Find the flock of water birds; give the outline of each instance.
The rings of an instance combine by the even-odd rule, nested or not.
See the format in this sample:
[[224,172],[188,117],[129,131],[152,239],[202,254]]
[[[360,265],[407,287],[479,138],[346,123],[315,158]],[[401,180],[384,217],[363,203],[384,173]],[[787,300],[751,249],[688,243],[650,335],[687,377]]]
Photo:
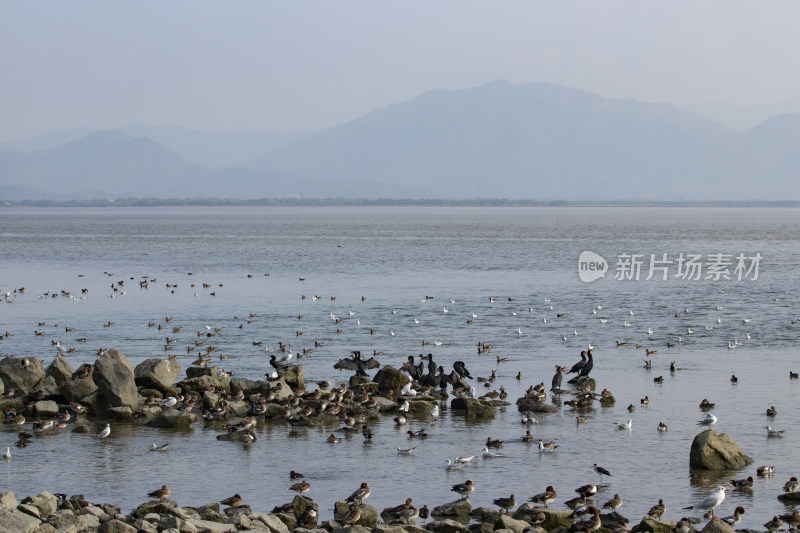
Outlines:
[[[361,318],[350,308],[343,317],[330,311],[323,322],[284,334],[284,340],[272,343],[258,336],[263,334],[263,330],[239,338],[238,343],[222,349],[229,325],[222,327],[206,324],[190,334],[195,337],[179,350],[178,346],[184,326],[174,324],[172,316],[161,320],[148,320],[147,327],[158,331],[153,339],[165,337],[165,341],[157,347],[174,358],[184,349],[190,365],[207,366],[214,364],[234,365],[225,373],[233,375],[237,358],[245,358],[245,354],[235,352],[242,349],[244,338],[268,356],[268,362],[275,370],[267,369],[267,375],[274,376],[277,369],[310,356],[314,350],[337,344],[336,339],[350,325],[370,335],[402,336],[404,332],[396,325],[385,326],[361,324]],[[508,394],[503,387],[479,395],[474,384],[463,388],[458,385],[472,378],[463,361],[454,361],[452,373],[446,373],[443,366],[433,364],[433,357],[430,353],[427,357],[429,365],[427,374],[415,373],[414,356],[407,357],[411,368],[405,368],[413,382],[401,391],[401,398],[449,386],[454,389],[462,388],[468,396],[505,400]],[[602,476],[613,476],[609,470],[594,464],[593,469],[600,477],[600,484],[587,484],[575,490],[579,496],[564,503],[574,510],[571,516],[582,521],[583,526],[593,531],[601,526],[601,509],[616,510],[624,503],[618,494],[600,506],[591,497],[604,488]],[[653,327],[648,327],[643,334],[630,336],[642,339],[641,344],[622,338],[615,341],[617,347],[625,347],[630,343],[645,351],[645,367],[650,368],[651,358],[661,350],[673,348],[691,339],[699,325],[692,324],[681,335],[674,326],[669,333],[657,338]],[[73,357],[86,357],[94,352],[66,346],[67,342],[53,336],[56,327],[65,334],[74,332],[74,328],[62,320],[37,322],[31,337],[48,337],[54,352]],[[359,351],[336,362],[334,368],[353,371],[362,376],[380,365],[378,358],[384,353],[376,348],[369,359],[362,357]],[[125,283],[133,284],[142,292],[161,285],[152,277],[122,279],[110,273],[106,273],[112,280],[107,297],[122,298],[128,296]],[[728,488],[720,486],[711,493],[687,508],[708,511],[714,517],[714,510],[723,503]],[[425,315],[413,313],[404,319],[414,327],[436,315],[455,315],[456,299],[448,299],[439,312],[427,308]],[[550,325],[564,321],[566,312],[558,312],[549,299],[544,298],[545,312],[527,305],[527,313],[541,315],[541,324]],[[586,342],[579,361],[567,372],[588,378],[594,364],[592,343]],[[371,493],[366,482],[347,499],[351,507],[344,523],[353,523],[358,520],[359,506]],[[44,292],[37,295],[38,299],[68,299],[79,305],[89,300],[89,289],[83,288],[79,296],[70,290]],[[775,517],[763,526],[772,532],[787,526],[795,528],[800,524],[800,517],[796,510],[789,514]],[[749,330],[751,319],[746,317],[740,319],[736,333],[741,338],[727,341],[727,348],[733,350],[752,338]],[[396,509],[396,516],[408,520],[420,517],[427,518],[427,507],[417,509],[408,501]],[[224,285],[203,283],[189,286],[194,296],[216,297]],[[234,316],[234,328],[244,332],[260,318],[257,310]],[[535,443],[540,454],[554,453],[560,444],[533,438],[529,430],[520,440]],[[459,471],[478,459],[474,455],[445,460],[445,471],[452,472]],[[562,373],[568,369],[557,364],[549,392],[557,396],[573,393],[561,389]],[[503,457],[499,450],[503,443],[490,437],[480,454],[487,459]],[[532,496],[529,501],[546,505],[556,501],[558,495],[552,485],[545,492]],[[451,490],[467,498],[476,490],[473,480],[453,485]],[[19,288],[4,292],[3,299],[6,304],[13,304],[25,295],[25,289]],[[513,494],[508,498],[502,497],[492,501],[503,510],[512,510],[518,503]],[[459,313],[466,328],[479,322],[479,312]],[[603,326],[611,319],[604,315],[602,305],[591,308],[591,314]],[[494,342],[477,341],[477,350],[479,355],[498,349]],[[590,404],[604,394],[578,390],[578,402],[583,398]],[[678,522],[675,533],[688,533],[693,527],[693,521],[684,518]],[[440,338],[416,340],[418,346],[442,346],[446,341]],[[0,340],[32,334],[19,328],[5,331]],[[563,343],[582,336],[577,327],[569,327],[570,333],[559,335]],[[733,526],[740,522],[744,507],[737,507],[734,514],[723,519]],[[709,428],[717,423],[717,417],[710,412],[696,424]],[[666,506],[660,501],[647,514],[660,519],[665,513]],[[630,310],[622,323],[622,334],[633,327],[634,310]],[[577,424],[586,423],[579,403],[562,402],[575,408]],[[495,387],[497,374],[494,370],[489,378],[478,378],[485,388]],[[723,319],[718,317],[715,324],[700,326],[707,338],[716,327],[723,325]],[[89,343],[93,332],[86,330],[72,340],[76,343]],[[783,430],[766,425],[767,437],[782,438]],[[789,493],[797,489],[797,477],[792,477],[783,488]],[[491,306],[504,301],[513,304],[517,298],[498,299],[491,296],[486,303]],[[222,502],[235,507],[243,503],[239,494]],[[731,480],[732,489],[747,488],[748,480]],[[616,424],[620,430],[632,430],[633,418]],[[396,447],[398,454],[413,454],[417,446]],[[179,291],[179,283],[171,282],[164,285],[172,295]],[[111,427],[107,424],[97,437],[105,441],[110,435]],[[434,421],[441,415],[437,404],[427,416]],[[364,439],[372,439],[373,434],[366,424],[361,428]],[[524,413],[522,423],[537,423],[532,413]],[[399,418],[407,416],[400,403],[396,425],[405,425]],[[424,437],[424,430],[409,431],[409,438]],[[164,485],[161,491],[153,491],[152,498],[170,494]],[[692,314],[688,309],[672,314],[675,319]],[[426,296],[419,304],[433,306],[434,297]],[[516,337],[523,337],[529,333],[520,326],[516,326]],[[298,324],[307,324],[308,320],[302,313],[295,316]],[[301,494],[309,489],[304,480],[295,490]],[[508,312],[513,317],[526,312],[515,307]],[[101,325],[104,329],[115,326],[115,322],[109,319]],[[498,365],[509,359],[497,354],[496,361]],[[662,421],[657,428],[665,433],[669,428]],[[547,396],[547,392],[534,387],[535,394]],[[314,302],[321,300],[321,296],[310,296],[309,301]],[[339,438],[332,434],[327,441],[334,443]],[[11,460],[10,447],[3,458]],[[397,315],[399,308],[391,308],[391,315]],[[701,405],[701,409],[713,409],[713,405]],[[760,474],[771,475],[767,466]],[[790,371],[789,379],[797,378],[797,374]],[[168,444],[153,449],[165,451]],[[635,407],[632,403],[627,409],[632,412]],[[517,372],[516,379],[522,379],[521,372]],[[725,308],[717,305],[716,310],[720,312]],[[307,297],[300,293],[299,298],[304,301]],[[646,397],[641,400],[642,405],[649,401]],[[310,316],[321,316],[309,310]],[[794,325],[798,321],[791,319],[790,324]],[[315,372],[322,372],[317,365]]]

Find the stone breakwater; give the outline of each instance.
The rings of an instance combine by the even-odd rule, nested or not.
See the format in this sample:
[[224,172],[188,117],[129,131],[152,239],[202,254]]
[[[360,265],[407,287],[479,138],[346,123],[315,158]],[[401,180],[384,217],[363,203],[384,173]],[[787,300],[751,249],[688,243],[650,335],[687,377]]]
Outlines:
[[[628,520],[616,512],[600,515],[600,525],[572,518],[570,510],[523,504],[512,513],[484,508],[472,508],[468,497],[434,508],[430,514],[430,520],[410,503],[379,512],[369,504],[351,505],[344,501],[336,502],[334,519],[317,522],[316,511],[320,508],[316,502],[301,495],[296,495],[292,501],[267,513],[252,510],[246,503],[226,507],[217,501],[197,507],[181,507],[174,501],[167,499],[155,499],[143,503],[128,514],[123,514],[118,506],[110,504],[94,504],[84,500],[82,495],[69,496],[44,492],[18,501],[12,492],[0,493],[0,527],[4,533],[229,533],[241,531],[262,531],[272,533],[311,531],[318,533],[491,533],[573,533],[593,530],[603,533],[628,531]],[[647,517],[629,531],[653,533],[670,533],[675,526],[675,522]],[[711,520],[702,529],[702,533],[732,533],[732,528],[720,520]],[[403,512],[411,508],[415,512]]]
[[[314,390],[307,390],[302,365],[281,365],[265,380],[242,379],[206,366],[190,366],[183,375],[175,359],[150,358],[133,367],[124,355],[113,348],[99,354],[95,362],[73,369],[60,354],[45,368],[43,361],[31,358],[10,357],[0,360],[0,386],[4,392],[0,405],[5,423],[19,427],[19,448],[34,444],[38,435],[70,431],[88,434],[90,420],[113,420],[162,428],[185,428],[202,421],[206,428],[220,432],[216,439],[248,445],[256,440],[255,425],[274,423],[357,431],[380,415],[433,418],[436,406],[449,399],[447,391],[411,381],[406,373],[386,365],[371,378],[356,375],[334,387],[327,381],[316,381]],[[250,503],[231,498],[235,505],[226,508],[216,501],[199,507],[179,507],[165,488],[150,495],[158,498],[142,504],[126,515],[114,504],[92,504],[79,495],[41,493],[18,502],[14,494],[7,491],[0,499],[0,532],[160,532],[179,533],[259,530],[277,533],[296,529],[388,533],[432,531],[438,533],[534,532],[563,533],[588,530],[671,533],[676,523],[647,516],[631,528],[627,519],[616,512],[574,515],[571,510],[542,507],[527,503],[498,506],[510,509],[473,508],[468,497],[429,509],[416,507],[409,502],[381,511],[356,499],[354,506],[339,500],[334,505],[333,520],[318,521],[319,504],[301,494],[269,512],[251,510]],[[490,395],[476,398],[463,381],[455,381],[449,410],[472,421],[492,419],[496,406],[509,404]],[[563,403],[580,410],[596,402],[608,406],[616,401],[610,392],[594,393],[595,381],[587,377],[574,382],[575,390],[558,392],[576,397]],[[533,386],[515,403],[523,413],[549,413],[560,408],[548,402],[543,384]],[[703,432],[703,446],[711,446],[718,460],[723,446],[713,431]],[[731,530],[726,524],[713,519],[703,530]],[[417,395],[400,396],[410,385]]]

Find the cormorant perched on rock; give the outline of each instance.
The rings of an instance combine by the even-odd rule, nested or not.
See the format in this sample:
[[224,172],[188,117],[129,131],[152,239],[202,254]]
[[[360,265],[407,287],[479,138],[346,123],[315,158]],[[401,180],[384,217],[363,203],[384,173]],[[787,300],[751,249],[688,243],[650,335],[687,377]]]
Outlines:
[[587,353],[588,360],[579,371],[579,377],[587,377],[591,371],[593,367],[593,350],[589,349]]
[[340,359],[334,366],[335,369],[355,370],[357,375],[369,377],[365,369],[371,369],[378,368],[380,365],[374,357],[366,360],[363,359],[359,350],[351,352],[352,359]]
[[566,367],[562,367],[557,364],[556,367],[556,373],[552,379],[550,392],[554,392],[559,390],[562,382],[562,371],[566,370]]
[[580,372],[583,366],[587,363],[586,352],[587,351],[581,351],[581,360],[573,365],[569,371],[568,370],[567,374]]
[[[414,364],[414,356],[409,355],[407,362],[403,364],[400,368],[401,371],[406,371],[410,376],[412,380],[417,381],[423,376],[424,366],[422,361],[418,364]],[[435,374],[435,370],[431,374]]]
[[455,361],[453,365],[454,369],[459,375],[462,378],[466,378],[473,379],[466,367],[464,361]]

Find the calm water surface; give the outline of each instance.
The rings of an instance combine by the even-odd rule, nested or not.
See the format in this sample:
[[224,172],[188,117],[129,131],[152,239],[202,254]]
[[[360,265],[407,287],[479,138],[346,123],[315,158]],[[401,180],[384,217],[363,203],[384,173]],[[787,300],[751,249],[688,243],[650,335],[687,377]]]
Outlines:
[[[73,366],[94,361],[98,347],[116,347],[135,364],[148,357],[164,357],[165,332],[147,326],[149,322],[182,326],[173,352],[185,370],[197,356],[185,352],[207,325],[224,329],[212,342],[229,358],[216,365],[244,378],[261,379],[268,368],[265,350],[285,341],[296,351],[324,342],[301,362],[307,379],[345,381],[351,373],[333,370],[332,364],[352,350],[381,351],[380,362],[398,366],[410,355],[432,352],[436,361],[449,369],[455,360],[464,360],[474,377],[499,373],[490,390],[505,386],[511,401],[492,421],[473,425],[445,410],[439,421],[411,420],[411,429],[428,426],[430,437],[410,456],[398,456],[395,448],[412,444],[387,416],[371,422],[377,437],[367,444],[358,433],[333,446],[324,441],[335,428],[293,429],[280,422],[260,425],[252,447],[216,441],[216,432],[197,424],[188,433],[114,424],[108,444],[69,431],[36,439],[27,449],[14,448],[16,430],[0,424],[0,446],[12,446],[13,459],[0,465],[2,488],[23,496],[41,491],[83,493],[90,501],[120,503],[126,512],[146,499],[146,493],[166,484],[180,505],[199,505],[240,493],[254,510],[265,511],[291,500],[289,469],[305,472],[326,519],[333,505],[367,480],[374,490],[368,502],[381,509],[413,496],[415,505],[432,507],[456,498],[449,486],[471,479],[476,483],[473,506],[491,506],[492,499],[514,493],[521,502],[553,483],[564,502],[580,484],[598,481],[591,464],[606,466],[614,475],[599,496],[600,504],[618,492],[626,502],[619,511],[634,524],[662,497],[670,519],[680,519],[686,507],[712,491],[717,479],[705,486],[690,483],[688,457],[703,397],[716,402],[717,430],[730,434],[755,461],[749,468],[720,475],[719,482],[754,475],[757,465],[775,465],[775,477],[757,480],[752,492],[733,491],[718,511],[725,516],[741,503],[747,510],[740,526],[756,528],[786,508],[775,499],[788,477],[800,474],[798,380],[789,380],[789,370],[797,371],[798,273],[800,269],[800,209],[578,208],[264,208],[98,209],[8,209],[0,211],[0,291],[27,290],[0,305],[0,325],[12,335],[0,343],[0,353],[52,360],[54,339],[77,351],[66,356]],[[615,406],[590,410],[587,424],[578,425],[569,406],[542,417],[531,433],[559,444],[556,454],[543,456],[518,439],[526,432],[514,403],[532,383],[549,383],[556,363],[571,366],[590,343],[595,347],[594,379],[617,397]],[[757,280],[676,280],[677,265],[669,265],[669,280],[646,280],[651,256],[676,260],[679,254],[761,254]],[[445,458],[479,453],[487,436],[506,440],[503,458],[478,461],[460,472],[444,472]],[[611,263],[605,278],[588,284],[578,278],[578,256],[585,250],[595,251]],[[618,255],[645,254],[640,280],[615,280]],[[171,442],[169,453],[148,453],[151,442]],[[79,298],[82,288],[89,289],[84,300],[42,295],[70,291]],[[784,438],[766,439],[766,424],[785,430]],[[644,369],[644,347],[654,350],[651,370]],[[619,431],[613,423],[634,419],[632,431]],[[493,344],[491,352],[477,355],[478,340]],[[155,279],[145,291],[136,283],[145,275]],[[764,412],[773,404],[779,415],[769,421]],[[111,284],[125,280],[124,293],[112,291]],[[670,427],[665,434],[655,430],[661,420]],[[422,341],[442,341],[441,346],[422,346]],[[681,369],[670,374],[670,360]],[[106,421],[92,421],[98,432]]]

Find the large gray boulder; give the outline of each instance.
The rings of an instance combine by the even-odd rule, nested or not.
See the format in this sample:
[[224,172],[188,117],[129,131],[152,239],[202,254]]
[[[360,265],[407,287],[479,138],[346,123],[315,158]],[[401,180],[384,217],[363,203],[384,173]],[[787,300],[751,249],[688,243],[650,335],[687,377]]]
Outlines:
[[665,521],[659,520],[650,516],[645,516],[640,523],[636,525],[631,529],[631,533],[671,533],[676,525],[675,521]]
[[516,401],[516,404],[520,412],[547,413],[553,413],[558,411],[558,407],[539,401],[527,396],[523,396]]
[[742,468],[754,461],[746,454],[732,438],[725,434],[717,434],[714,430],[708,429],[698,434],[692,442],[690,454],[690,467],[695,469],[714,470],[732,470]]
[[0,360],[0,378],[4,385],[5,390],[9,390],[13,388],[18,388],[22,394],[26,394],[32,390],[45,376],[45,372],[41,361],[35,358],[6,357]]
[[401,390],[406,384],[410,382],[410,378],[403,372],[391,366],[386,365],[377,372],[373,380],[378,385],[378,389],[382,395],[386,395],[391,392],[390,396],[395,399],[400,395]]
[[200,416],[193,412],[179,411],[175,409],[166,409],[162,413],[146,423],[147,426],[159,428],[188,429],[194,423],[200,420]]
[[464,498],[437,506],[431,511],[431,516],[438,517],[455,517],[468,518],[472,510],[471,502],[469,498]]
[[41,400],[27,405],[27,411],[33,416],[44,419],[49,418],[53,418],[59,414],[59,408],[55,401],[49,400]]
[[47,368],[46,373],[47,376],[52,376],[57,384],[60,384],[70,379],[75,369],[67,362],[63,355],[59,353]]
[[490,402],[472,398],[454,398],[451,402],[450,409],[463,415],[470,420],[482,420],[494,418],[494,410]]
[[59,388],[55,380],[52,376],[47,375],[34,387],[30,393],[30,398],[34,400],[47,400],[59,394]]
[[59,387],[60,394],[67,402],[80,402],[85,398],[97,390],[98,388],[91,376],[83,376],[62,382]]
[[24,513],[16,509],[0,509],[0,524],[2,524],[2,531],[5,533],[33,533],[41,526],[41,521],[34,517]]
[[292,390],[302,390],[305,388],[303,367],[301,365],[289,364],[284,366],[277,371],[280,378],[282,378]]
[[181,367],[177,361],[173,359],[150,358],[143,361],[136,366],[134,370],[134,378],[137,386],[158,390],[162,393],[166,392],[173,386],[181,371]]
[[734,533],[734,529],[726,522],[720,519],[712,519],[705,525],[701,531],[701,533]]
[[[371,528],[382,522],[378,511],[375,507],[362,503],[359,507],[361,512],[361,516],[355,524],[367,528]],[[337,501],[334,506],[334,517],[337,521],[349,511],[349,503],[344,501]]]
[[94,364],[93,379],[106,403],[111,407],[118,407],[127,406],[135,409],[138,403],[138,396],[133,367],[124,355],[113,347],[102,354]]
[[793,505],[800,504],[800,491],[796,492],[790,492],[778,495],[777,498],[780,501],[788,505]]
[[[200,392],[212,386],[230,393],[230,378],[226,376],[208,375],[204,375],[196,377],[189,377],[176,384],[183,392]],[[195,367],[190,367],[186,370],[188,376],[188,371]]]
[[568,517],[572,512],[568,509],[559,509],[540,506],[536,506],[530,503],[523,503],[517,510],[513,516],[513,518],[520,520],[536,515],[541,512],[545,517],[544,521],[537,525],[545,530],[550,531],[559,528],[568,528],[573,524],[573,519]]
[[246,398],[247,398],[255,394],[261,394],[265,395],[269,392],[270,386],[266,381],[261,380],[257,381],[246,378],[231,378],[230,385],[231,393],[236,393],[241,390]]
[[113,519],[108,521],[101,524],[98,529],[98,533],[136,533],[137,529],[134,527],[125,523],[117,519]]
[[437,520],[428,528],[435,533],[466,533],[470,531],[468,527],[464,524],[455,520],[447,519],[442,520]]

